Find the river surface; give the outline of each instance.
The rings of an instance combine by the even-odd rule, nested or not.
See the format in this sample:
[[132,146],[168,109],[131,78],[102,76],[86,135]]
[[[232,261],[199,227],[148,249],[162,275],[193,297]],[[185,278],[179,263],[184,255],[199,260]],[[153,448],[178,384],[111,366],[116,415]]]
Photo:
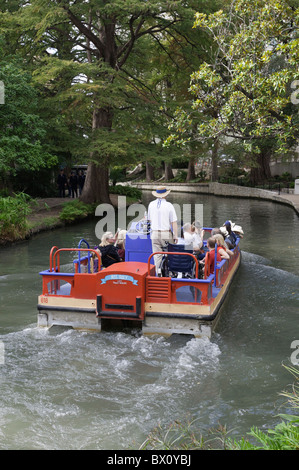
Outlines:
[[[279,423],[278,413],[289,412],[284,398],[279,395],[292,381],[292,377],[283,365],[290,365],[291,343],[299,338],[298,324],[299,290],[299,218],[291,208],[271,202],[175,193],[171,193],[168,200],[178,203],[203,204],[204,226],[218,226],[229,219],[241,225],[245,233],[241,246],[243,253],[241,265],[222,309],[222,315],[216,331],[210,340],[175,336],[170,338],[141,336],[138,331],[90,333],[67,330],[45,330],[36,328],[37,297],[41,291],[41,278],[38,273],[49,266],[49,249],[54,245],[61,247],[77,246],[82,236],[93,245],[98,242],[95,236],[95,220],[65,228],[42,233],[28,241],[0,249],[0,449],[136,449],[157,425],[166,426],[175,421],[196,420],[196,426],[204,434],[219,424],[225,425],[234,437],[244,437],[253,425],[265,431]],[[150,191],[144,194],[144,204],[152,199]]]

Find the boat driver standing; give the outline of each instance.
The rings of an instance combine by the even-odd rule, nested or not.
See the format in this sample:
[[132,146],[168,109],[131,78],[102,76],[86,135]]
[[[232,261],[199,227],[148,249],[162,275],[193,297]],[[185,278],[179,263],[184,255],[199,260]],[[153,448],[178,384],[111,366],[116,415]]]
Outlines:
[[[152,250],[153,252],[162,251],[166,247],[167,243],[177,243],[178,239],[177,228],[177,216],[174,207],[170,202],[166,201],[166,198],[170,192],[165,186],[161,186],[151,193],[158,199],[150,202],[148,209],[148,219],[151,224],[151,230]],[[157,276],[159,273],[159,269],[163,255],[154,255],[154,259]]]

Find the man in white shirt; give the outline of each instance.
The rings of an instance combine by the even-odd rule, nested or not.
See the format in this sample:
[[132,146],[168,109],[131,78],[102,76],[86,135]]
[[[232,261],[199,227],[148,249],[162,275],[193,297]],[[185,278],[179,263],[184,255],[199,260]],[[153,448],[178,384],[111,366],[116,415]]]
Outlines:
[[[148,211],[148,218],[151,224],[151,231],[152,248],[153,252],[161,251],[165,248],[167,243],[177,243],[178,239],[177,228],[177,218],[174,206],[165,199],[170,192],[165,186],[161,186],[151,193],[157,198],[157,199],[149,204]],[[159,274],[159,269],[163,254],[159,255],[155,255],[154,259],[156,270],[156,274]]]

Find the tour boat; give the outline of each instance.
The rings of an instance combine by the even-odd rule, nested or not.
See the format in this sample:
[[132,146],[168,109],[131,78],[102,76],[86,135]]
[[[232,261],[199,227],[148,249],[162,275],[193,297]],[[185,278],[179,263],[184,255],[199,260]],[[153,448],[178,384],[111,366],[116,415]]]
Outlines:
[[[161,273],[156,274],[150,236],[150,232],[145,225],[141,226],[135,223],[126,234],[125,261],[116,263],[106,268],[101,268],[101,258],[96,248],[91,248],[86,240],[81,239],[77,248],[65,248],[51,247],[49,259],[49,269],[41,272],[42,280],[42,293],[38,298],[38,327],[51,327],[55,325],[69,326],[75,329],[81,329],[102,331],[116,324],[127,327],[139,327],[143,334],[155,334],[167,336],[174,334],[184,334],[196,337],[210,337],[220,317],[222,305],[232,283],[233,278],[240,264],[241,254],[238,237],[233,253],[229,260],[215,261],[214,274],[209,273],[207,262],[203,274],[199,276],[200,266],[197,258],[190,249],[179,242],[176,246],[168,245],[168,251],[162,252],[163,262]],[[74,252],[75,258],[71,264],[62,265],[60,260],[70,252]],[[205,233],[211,232],[212,228],[204,228]]]

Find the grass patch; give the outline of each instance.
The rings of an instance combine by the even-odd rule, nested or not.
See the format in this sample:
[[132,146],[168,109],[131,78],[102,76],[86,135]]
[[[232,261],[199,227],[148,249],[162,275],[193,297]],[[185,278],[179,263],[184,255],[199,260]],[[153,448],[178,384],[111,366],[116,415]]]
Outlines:
[[37,222],[33,222],[29,223],[29,228],[30,232],[33,232],[38,231],[42,229],[50,229],[55,228],[60,225],[62,224],[62,222],[59,217],[58,215],[56,216],[51,216],[43,218],[39,221]]

